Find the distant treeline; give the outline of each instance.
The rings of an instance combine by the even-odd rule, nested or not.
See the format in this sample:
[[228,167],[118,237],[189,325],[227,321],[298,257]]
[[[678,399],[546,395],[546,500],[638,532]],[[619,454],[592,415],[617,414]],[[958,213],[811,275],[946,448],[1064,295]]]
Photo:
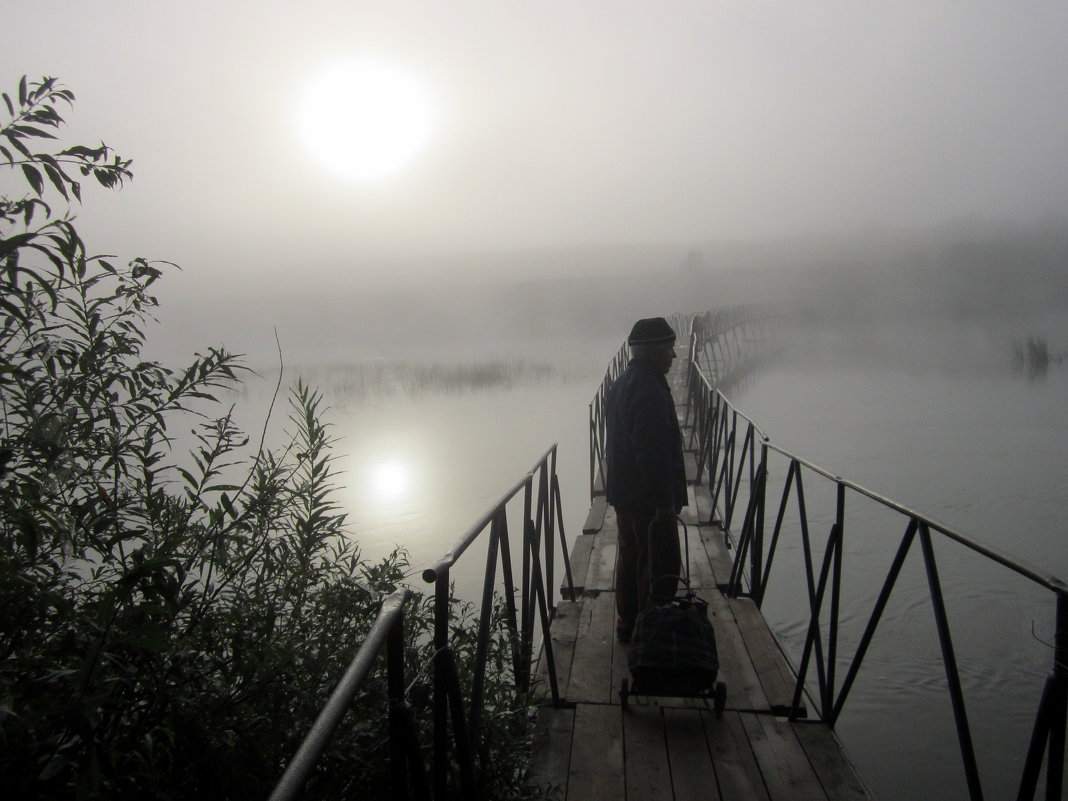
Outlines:
[[1044,370],[1051,363],[1059,363],[1065,359],[1066,353],[1051,353],[1046,338],[1042,336],[1030,336],[1025,340],[1013,340],[1013,356],[1017,364],[1024,365],[1032,369]]
[[[1033,224],[972,221],[917,230],[873,229],[869,231],[778,238],[765,241],[718,241],[541,249],[525,251],[414,257],[398,264],[366,260],[324,269],[323,281],[242,285],[207,296],[200,293],[184,302],[195,307],[195,313],[176,304],[175,314],[210,319],[221,337],[230,325],[236,339],[246,336],[250,321],[232,313],[237,303],[276,323],[287,352],[340,361],[386,353],[403,358],[426,349],[453,354],[499,353],[534,354],[553,362],[570,357],[574,342],[619,343],[638,317],[750,304],[789,303],[827,321],[861,325],[886,320],[977,322],[1018,317],[1068,307],[1068,219]],[[397,284],[368,280],[370,270],[397,277]]]
[[[753,304],[787,303],[833,320],[866,322],[875,319],[934,319],[982,323],[993,317],[1003,319],[1068,306],[1068,222],[1015,226],[976,223],[921,231],[877,231],[866,235],[801,237],[764,243],[705,243],[694,246],[638,251],[648,266],[642,271],[620,255],[620,269],[613,272],[607,258],[594,259],[589,252],[527,254],[527,262],[513,256],[513,270],[499,270],[516,278],[477,286],[455,300],[447,289],[433,288],[406,294],[407,320],[445,336],[462,338],[474,329],[523,342],[564,335],[579,337],[615,333],[622,339],[635,317]],[[538,256],[547,264],[573,264],[570,272],[539,277]]]

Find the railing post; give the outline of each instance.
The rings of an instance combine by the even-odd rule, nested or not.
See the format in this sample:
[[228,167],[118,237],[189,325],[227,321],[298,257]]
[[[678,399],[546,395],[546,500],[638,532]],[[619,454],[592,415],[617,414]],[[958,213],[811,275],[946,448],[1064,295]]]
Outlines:
[[543,545],[546,604],[550,610],[554,607],[555,577],[555,521],[552,504],[552,479],[555,475],[556,459],[556,448],[554,444],[550,456],[543,464],[540,476],[539,499],[540,514],[543,527]]
[[1066,719],[1068,715],[1068,593],[1061,592],[1057,597],[1056,626],[1053,667],[1044,687],[1021,780],[1018,801],[1025,801],[1034,798],[1043,759],[1043,752],[1047,751],[1049,760],[1046,769],[1046,799],[1061,799],[1063,787],[1064,757],[1066,742]]
[[[560,702],[559,689],[555,666],[555,659],[552,649],[552,638],[550,634],[551,619],[546,597],[545,584],[540,562],[534,549],[534,558],[532,562],[532,604],[536,604],[537,610],[532,609],[532,614],[539,614],[544,636],[542,645],[545,655],[553,705],[558,706]],[[522,683],[517,683],[517,689],[524,693],[528,693],[530,689],[530,673],[528,668],[524,673]],[[532,649],[525,654],[526,663],[529,667],[533,655]],[[528,526],[534,525],[528,520]]]
[[448,645],[449,589],[449,569],[445,568],[439,572],[435,580],[434,632],[434,672],[433,727],[434,745],[432,771],[433,794],[436,801],[443,801],[447,798],[449,765],[448,744],[448,665],[446,659],[446,651]]
[[711,439],[709,435],[710,429],[710,401],[709,394],[702,378],[696,371],[695,367],[691,363],[692,385],[691,394],[694,398],[694,420],[691,430],[690,440],[696,451],[696,467],[695,484],[699,486],[709,464]]
[[1047,769],[1047,797],[1060,799],[1062,795],[1064,764],[1066,741],[1066,724],[1068,724],[1068,595],[1062,593],[1057,596],[1057,630],[1055,636],[1054,663],[1051,680],[1056,689],[1055,694],[1056,698],[1051,723],[1049,762]]
[[845,544],[845,484],[839,478],[836,482],[836,521],[837,541],[832,566],[831,592],[828,635],[827,672],[828,701],[824,714],[824,720],[831,718],[836,675],[842,576],[842,561]]
[[725,441],[724,456],[724,467],[726,471],[726,480],[724,501],[725,511],[725,516],[724,528],[730,531],[733,520],[734,500],[736,496],[734,470],[734,460],[737,432],[737,423],[738,413],[732,409],[730,416],[729,433]]
[[533,521],[533,474],[528,474],[524,492],[522,546],[522,616],[521,641],[521,675],[517,677],[517,685],[524,688],[529,686],[531,660],[533,645],[533,631],[535,616],[532,580],[532,559],[537,557],[537,549]]
[[599,462],[598,452],[595,442],[595,432],[596,424],[594,416],[594,409],[595,401],[591,401],[589,405],[589,496],[591,505],[595,498],[595,474],[596,468],[595,463]]
[[762,604],[765,589],[764,578],[764,540],[767,462],[768,453],[766,440],[762,440],[760,447],[761,457],[755,473],[754,483],[751,490],[756,496],[755,517],[753,523],[753,541],[751,559],[751,565],[754,599],[759,609]]
[[461,798],[473,800],[476,796],[474,758],[474,745],[470,739],[466,724],[462,692],[454,655],[450,647],[442,653],[447,692],[448,707],[451,713],[456,744],[456,754],[460,777]]
[[724,436],[723,424],[727,418],[722,411],[722,403],[719,393],[709,387],[710,402],[712,406],[711,419],[711,429],[709,433],[711,440],[711,464],[709,470],[709,488],[711,500],[708,524],[715,524],[721,486],[720,467],[721,452],[723,448]]
[[554,474],[552,478],[552,495],[559,532],[562,560],[568,589],[567,600],[575,601],[574,581],[567,546],[566,531],[563,521],[562,499],[559,486],[558,477]]
[[926,523],[920,523],[919,536],[927,572],[931,598],[945,669],[970,798],[974,801],[979,801],[983,798],[975,753],[966,712],[959,671],[952,642],[946,610],[929,529]]
[[390,741],[389,745],[391,786],[393,798],[399,801],[406,801],[408,793],[407,729],[405,720],[404,649],[404,623],[403,615],[390,631],[387,641],[387,684],[389,704],[388,718],[389,722]]
[[473,746],[478,747],[481,735],[481,720],[485,673],[492,629],[493,599],[493,589],[496,583],[497,563],[500,536],[499,515],[492,520],[482,596],[475,656],[475,665],[471,696],[471,711],[468,729]]
[[521,674],[520,664],[522,659],[519,616],[522,610],[516,610],[515,585],[512,569],[512,560],[509,539],[509,532],[506,509],[502,507],[497,510],[493,525],[497,524],[499,519],[500,532],[499,543],[501,551],[501,561],[504,584],[504,596],[506,621],[512,640],[512,655],[513,675],[517,677]]

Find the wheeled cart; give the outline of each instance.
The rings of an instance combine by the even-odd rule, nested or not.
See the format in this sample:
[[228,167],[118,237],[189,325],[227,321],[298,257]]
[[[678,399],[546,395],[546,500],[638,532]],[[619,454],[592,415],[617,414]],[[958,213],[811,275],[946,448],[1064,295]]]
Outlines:
[[626,711],[629,696],[685,697],[711,700],[718,716],[726,705],[726,685],[717,679],[719,665],[714,630],[708,615],[708,603],[693,592],[689,577],[688,526],[680,519],[684,531],[685,545],[685,577],[679,577],[686,591],[668,600],[655,600],[651,593],[648,602],[637,618],[628,654],[628,666],[631,677],[623,679],[620,691],[621,706]]

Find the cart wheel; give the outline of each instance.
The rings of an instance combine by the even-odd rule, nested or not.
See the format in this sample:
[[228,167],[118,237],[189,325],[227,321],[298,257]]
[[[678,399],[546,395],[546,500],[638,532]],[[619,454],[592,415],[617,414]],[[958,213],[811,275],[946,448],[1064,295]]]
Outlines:
[[726,705],[726,685],[722,682],[718,682],[715,689],[714,698],[714,709],[717,717],[721,717]]
[[623,678],[619,695],[620,695],[621,706],[623,711],[626,711],[628,707],[629,681],[627,678]]

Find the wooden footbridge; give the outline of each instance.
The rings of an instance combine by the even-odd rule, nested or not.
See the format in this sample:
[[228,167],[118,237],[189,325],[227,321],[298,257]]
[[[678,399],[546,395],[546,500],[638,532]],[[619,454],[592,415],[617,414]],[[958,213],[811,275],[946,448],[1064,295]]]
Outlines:
[[[767,314],[762,309],[726,309],[672,322],[677,332],[690,331],[690,348],[682,346],[670,379],[685,440],[690,499],[683,516],[689,531],[688,563],[694,589],[710,605],[727,699],[722,713],[702,699],[620,695],[628,671],[626,647],[615,641],[613,577],[617,538],[616,521],[602,494],[604,397],[627,360],[623,350],[615,357],[590,408],[590,511],[582,534],[569,543],[562,518],[555,445],[423,574],[433,588],[432,637],[407,634],[413,588],[402,588],[384,600],[377,620],[275,789],[272,801],[297,799],[342,720],[374,670],[386,673],[368,702],[388,709],[388,731],[381,731],[383,772],[360,776],[367,797],[493,799],[493,724],[522,717],[532,700],[539,705],[530,761],[530,796],[551,786],[561,801],[847,801],[873,798],[834,733],[907,560],[920,561],[925,585],[907,584],[911,602],[931,613],[945,676],[945,703],[922,714],[950,714],[957,740],[933,743],[939,764],[951,765],[958,754],[960,789],[973,801],[986,798],[971,726],[950,623],[954,594],[944,592],[939,565],[964,553],[1048,595],[1047,622],[1053,628],[1052,668],[1037,699],[1031,736],[1007,775],[995,776],[1004,798],[1006,782],[1018,781],[1017,799],[1062,799],[1068,716],[1068,583],[784,450],[729,404],[719,388],[746,375]],[[449,571],[466,552],[486,554],[475,651],[456,648]],[[842,564],[860,556],[846,545],[860,510],[873,506],[889,520],[879,539],[887,558],[859,598],[848,596]],[[787,660],[761,613],[773,566],[788,576],[786,598],[807,621],[803,646]],[[505,715],[486,702],[487,673],[491,668],[515,690]],[[567,556],[561,599],[556,596],[558,556]],[[818,504],[832,524],[824,537],[813,513]],[[789,552],[778,557],[780,540],[790,541]]]
[[[628,675],[625,646],[615,640],[614,571],[617,533],[614,513],[598,496],[570,557],[576,597],[558,602],[550,634],[562,706],[540,708],[531,761],[536,783],[561,788],[563,800],[660,801],[854,800],[871,798],[830,728],[822,723],[788,719],[797,680],[752,598],[728,598],[722,590],[731,579],[732,565],[722,529],[701,523],[712,518],[708,489],[694,484],[696,453],[686,453],[691,481],[690,503],[682,516],[689,529],[689,565],[693,589],[709,603],[719,650],[721,679],[727,686],[727,707],[719,716],[708,702],[696,699],[631,696],[625,709],[620,698],[621,683]],[[685,422],[687,362],[681,348],[670,378],[681,421]],[[540,665],[540,677],[546,681],[546,666]]]

